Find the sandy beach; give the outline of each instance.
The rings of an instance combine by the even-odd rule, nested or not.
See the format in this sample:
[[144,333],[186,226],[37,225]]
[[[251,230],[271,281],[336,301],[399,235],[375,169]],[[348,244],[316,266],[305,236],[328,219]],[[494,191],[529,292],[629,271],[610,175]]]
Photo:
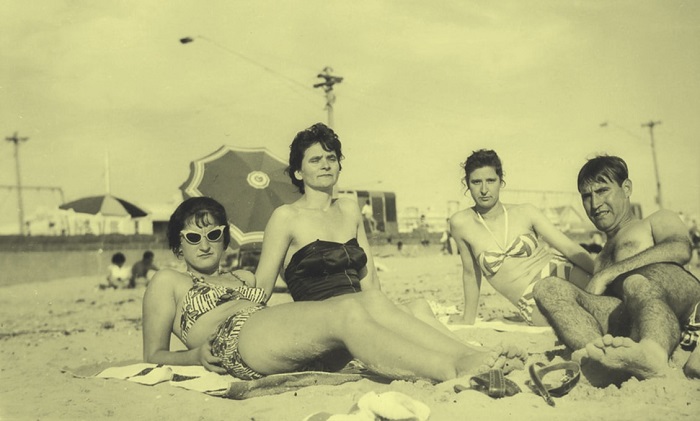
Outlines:
[[[700,410],[700,381],[685,380],[680,370],[688,354],[679,350],[674,354],[675,376],[644,381],[629,380],[620,387],[595,388],[583,379],[567,396],[555,398],[556,406],[550,407],[526,386],[527,370],[520,370],[507,375],[524,391],[514,396],[496,400],[476,391],[453,392],[454,381],[436,385],[421,381],[415,382],[395,381],[389,384],[376,383],[366,379],[337,386],[312,386],[297,391],[239,401],[215,397],[165,384],[145,386],[121,380],[75,377],[63,369],[103,363],[116,364],[142,359],[141,314],[142,285],[134,290],[103,290],[96,288],[102,277],[89,276],[0,287],[0,418],[4,420],[90,420],[94,419],[139,420],[300,420],[315,412],[345,413],[367,392],[398,391],[426,404],[431,410],[430,420],[572,420],[695,420]],[[378,261],[386,270],[379,273],[384,289],[394,301],[423,297],[434,303],[440,317],[462,307],[459,257],[442,255],[435,249],[415,249],[412,256],[402,256],[389,249],[383,250]],[[491,345],[506,341],[517,344],[529,352],[528,363],[562,358],[565,352],[551,332],[503,332],[487,328],[468,328],[455,331],[461,340]],[[498,319],[514,313],[509,303],[484,284],[479,315],[485,320]],[[289,300],[285,293],[273,298],[273,304]]]

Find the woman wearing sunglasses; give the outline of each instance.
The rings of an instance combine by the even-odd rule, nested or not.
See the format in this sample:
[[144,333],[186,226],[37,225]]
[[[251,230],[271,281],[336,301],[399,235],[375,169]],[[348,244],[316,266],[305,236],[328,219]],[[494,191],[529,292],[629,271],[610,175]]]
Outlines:
[[[335,360],[331,369],[339,369],[352,358],[358,358],[372,371],[391,378],[423,378],[442,381],[473,373],[491,367],[501,368],[509,358],[520,358],[519,351],[473,349],[440,333],[397,308],[381,294],[370,291],[317,302],[289,303],[267,307],[265,290],[253,286],[255,281],[252,273],[244,271],[219,273],[219,263],[231,239],[226,214],[222,205],[211,198],[197,197],[185,200],[173,213],[168,224],[167,234],[170,249],[186,263],[186,273],[168,268],[158,271],[147,287],[143,303],[143,326],[144,360],[151,363],[174,365],[201,365],[211,371],[230,374],[242,379],[257,379],[271,374],[298,371],[314,367],[314,363],[338,352],[349,357],[345,360]],[[171,351],[170,342],[172,332],[186,345],[186,350]]]

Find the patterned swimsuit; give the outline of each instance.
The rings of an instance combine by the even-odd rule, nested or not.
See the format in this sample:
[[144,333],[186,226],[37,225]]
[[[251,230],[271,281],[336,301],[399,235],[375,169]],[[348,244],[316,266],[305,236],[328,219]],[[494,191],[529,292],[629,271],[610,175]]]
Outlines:
[[185,295],[182,306],[182,314],[180,322],[183,340],[186,344],[189,330],[198,318],[209,311],[224,303],[236,300],[246,300],[257,304],[228,316],[218,327],[211,345],[211,351],[213,355],[221,358],[221,363],[228,373],[238,378],[246,380],[261,378],[265,376],[249,368],[242,359],[238,350],[238,338],[240,330],[251,314],[265,308],[265,293],[263,289],[244,286],[230,288],[205,282],[189,272],[194,284]]
[[[489,281],[496,276],[498,272],[508,259],[516,259],[511,261],[511,270],[516,269],[511,275],[522,276],[527,273],[533,274],[533,269],[539,268],[515,304],[520,314],[528,324],[532,324],[532,317],[536,304],[532,291],[537,281],[551,276],[555,276],[569,281],[574,267],[571,262],[561,256],[545,252],[535,232],[530,232],[516,236],[511,243],[507,245],[508,233],[508,212],[503,204],[505,224],[503,243],[505,247],[501,246],[498,240],[479,213],[475,211],[480,222],[493,238],[500,250],[494,250],[484,251],[477,256],[477,262],[481,271]],[[513,266],[517,260],[517,266]],[[507,276],[512,273],[508,271]]]

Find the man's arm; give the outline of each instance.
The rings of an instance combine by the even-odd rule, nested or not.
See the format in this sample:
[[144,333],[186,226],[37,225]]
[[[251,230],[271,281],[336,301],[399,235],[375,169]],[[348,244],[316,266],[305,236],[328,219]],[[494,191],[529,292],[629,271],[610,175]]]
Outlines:
[[660,210],[648,218],[654,245],[634,255],[614,263],[595,274],[587,288],[589,292],[596,294],[602,294],[608,284],[621,275],[635,269],[655,263],[663,263],[668,262],[683,265],[687,264],[691,258],[691,246],[686,227],[676,213],[665,210]]

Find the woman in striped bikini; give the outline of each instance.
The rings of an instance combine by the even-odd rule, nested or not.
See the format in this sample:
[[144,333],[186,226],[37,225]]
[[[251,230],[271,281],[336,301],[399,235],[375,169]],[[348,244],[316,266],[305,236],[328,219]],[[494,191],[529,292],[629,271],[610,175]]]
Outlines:
[[496,290],[514,304],[525,321],[533,325],[547,325],[546,321],[537,308],[532,295],[532,289],[538,280],[553,276],[566,279],[582,288],[588,283],[593,270],[593,259],[584,249],[556,228],[537,208],[530,204],[503,204],[499,198],[500,190],[505,184],[500,157],[492,150],[481,149],[471,154],[463,165],[465,173],[464,182],[475,203],[473,207],[455,213],[450,219],[450,231],[458,245],[462,260],[465,303],[463,315],[458,323],[473,324],[476,320],[482,276],[486,278]]
[[[382,294],[374,291],[345,295],[332,300],[283,304],[267,307],[265,290],[255,287],[253,273],[242,271],[219,273],[222,256],[231,239],[225,209],[217,201],[202,196],[185,200],[171,216],[167,231],[169,244],[174,253],[186,263],[187,270],[183,272],[167,268],[157,272],[147,286],[143,302],[143,328],[144,360],[151,363],[173,365],[201,365],[211,371],[229,374],[242,379],[256,379],[272,374],[314,369],[316,363],[330,353],[347,350],[348,361],[335,361],[336,367],[323,367],[331,370],[342,368],[352,357],[362,361],[367,368],[386,377],[398,379],[423,378],[440,381],[477,373],[488,368],[503,368],[509,359],[522,360],[524,356],[521,351],[514,349],[470,347],[446,336],[399,309]],[[171,333],[177,336],[185,346],[184,350],[170,350]]]

